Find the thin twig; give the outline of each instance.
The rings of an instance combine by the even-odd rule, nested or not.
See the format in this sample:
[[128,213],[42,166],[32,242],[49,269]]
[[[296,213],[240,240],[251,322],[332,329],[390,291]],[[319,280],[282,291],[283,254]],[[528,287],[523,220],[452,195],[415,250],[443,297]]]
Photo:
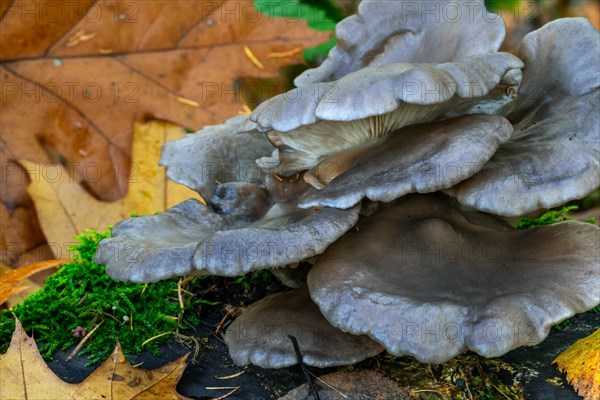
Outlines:
[[504,397],[510,400],[511,400],[510,397],[503,392],[495,385],[491,382],[490,381],[490,385],[495,389]]
[[288,337],[291,341],[293,345],[294,351],[295,351],[298,363],[304,374],[308,384],[310,392],[315,400],[321,400],[317,389],[315,385],[305,364],[304,364],[302,355],[296,338],[292,335],[288,335]]
[[268,53],[266,58],[283,58],[287,57],[292,56],[302,51],[302,48],[298,47],[290,50],[289,51],[279,52]]
[[215,289],[216,287],[217,289],[218,283],[216,283],[214,284],[207,289],[199,293],[201,295],[205,294]]
[[181,278],[177,284],[177,287],[178,299],[180,307],[180,311],[184,309],[184,305],[182,293],[182,289],[181,284],[182,281]]
[[217,326],[215,332],[213,333],[219,333],[226,321],[235,314],[238,310],[236,307],[232,307],[223,318]]
[[161,337],[169,334],[173,334],[175,332],[169,331],[168,332],[164,332],[148,339],[142,343],[141,347],[143,348],[146,344],[152,341]]
[[262,70],[266,69],[265,68],[264,64],[258,59],[250,49],[248,46],[244,46],[243,49],[245,54],[252,62],[256,67]]
[[319,377],[313,373],[309,371],[310,374],[319,381],[323,384],[340,394],[343,397],[347,399],[349,397],[343,393]]
[[469,400],[474,400],[474,399],[469,386],[468,381],[459,367],[458,370],[458,371],[461,377],[465,383],[465,386],[466,390]]
[[239,372],[231,375],[225,376],[215,376],[215,378],[221,380],[225,380],[234,378],[238,377],[243,374],[245,373],[245,371],[241,371]]
[[[184,335],[180,333],[175,333],[175,336],[178,341],[179,342],[184,345],[188,347],[193,347],[194,349],[194,354],[192,359],[194,362],[197,361],[201,349],[201,345],[198,339],[192,336]],[[192,342],[193,346],[189,343]]]
[[229,390],[239,388],[238,386],[228,386],[224,387],[205,387],[206,390]]
[[96,330],[102,325],[104,321],[102,321],[87,334],[79,343],[71,353],[66,360],[66,362],[69,362],[78,352]]
[[222,396],[215,398],[211,399],[214,400],[220,400],[224,399],[228,397],[235,392],[241,388],[239,386]]

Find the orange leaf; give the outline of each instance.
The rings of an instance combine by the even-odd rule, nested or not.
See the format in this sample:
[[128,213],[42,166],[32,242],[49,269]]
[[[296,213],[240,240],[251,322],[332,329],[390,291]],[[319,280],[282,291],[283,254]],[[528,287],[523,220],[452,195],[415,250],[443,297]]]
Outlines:
[[574,387],[578,394],[588,400],[600,399],[600,329],[589,336],[578,341],[558,356],[552,363],[557,365],[559,370],[566,373],[568,382]]
[[64,259],[60,259],[56,260],[52,260],[44,261],[18,268],[18,269],[11,270],[5,273],[0,276],[0,305],[7,301],[15,292],[17,286],[20,282],[34,274],[41,271],[58,266],[68,261]]

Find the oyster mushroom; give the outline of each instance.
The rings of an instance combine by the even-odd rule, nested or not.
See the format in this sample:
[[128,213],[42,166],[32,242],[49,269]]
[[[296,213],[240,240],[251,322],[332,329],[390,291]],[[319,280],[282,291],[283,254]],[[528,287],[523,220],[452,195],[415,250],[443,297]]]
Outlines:
[[220,215],[195,199],[190,199],[156,215],[135,217],[120,222],[113,228],[112,237],[102,240],[98,247],[95,259],[98,263],[105,264],[107,273],[115,279],[145,283],[190,274],[210,274],[226,276],[242,275],[253,270],[271,268],[292,264],[321,253],[345,232],[353,226],[358,217],[358,207],[346,210],[330,208],[312,209],[299,209],[292,204],[280,203],[273,205],[262,218],[252,221],[238,215]]
[[518,55],[525,61],[522,85],[507,117],[515,125],[511,140],[502,145],[486,166],[478,174],[446,191],[464,204],[488,212],[505,216],[520,216],[539,209],[555,207],[574,199],[582,198],[600,187],[600,120],[597,115],[600,105],[600,41],[598,31],[586,20],[582,18],[556,20],[525,36]]
[[505,26],[501,17],[487,11],[483,0],[467,1],[441,0],[434,2],[422,0],[373,1],[365,0],[359,4],[357,13],[341,21],[336,27],[337,44],[329,53],[328,58],[317,68],[308,70],[295,79],[296,86],[303,86],[318,82],[327,82],[336,80],[350,73],[369,66],[381,66],[394,63],[438,63],[453,62],[476,55],[495,52],[500,48],[505,35]]
[[471,176],[482,168],[495,152],[499,145],[509,139],[512,129],[511,125],[504,117],[483,114],[465,116],[434,123],[406,127],[390,135],[381,147],[379,146],[364,154],[354,167],[335,179],[322,189],[308,193],[302,200],[301,207],[328,206],[342,208],[352,207],[365,197],[371,200],[388,202],[412,192],[426,193],[448,188]]
[[[253,344],[246,341],[252,320],[265,321],[269,314],[286,323],[294,318],[311,328],[325,326],[323,342],[301,343],[310,363],[322,366],[355,362],[384,348],[394,355],[411,355],[425,362],[441,362],[469,349],[485,356],[498,356],[514,348],[542,341],[553,324],[600,303],[599,227],[570,221],[520,232],[499,219],[474,209],[510,216],[557,205],[591,192],[600,185],[600,125],[595,113],[600,106],[600,69],[598,32],[582,19],[560,20],[526,36],[518,57],[496,52],[504,34],[503,22],[484,14],[483,1],[466,2],[438,1],[432,7],[454,7],[471,17],[433,23],[427,16],[428,0],[386,2],[363,1],[358,14],[339,24],[339,44],[323,66],[298,78],[299,88],[261,104],[249,119],[242,115],[165,146],[163,160],[170,178],[200,191],[209,205],[190,199],[158,215],[131,218],[116,225],[112,237],[101,242],[95,258],[117,279],[147,282],[193,273],[235,276],[257,269],[284,267],[321,254],[306,278],[311,297],[322,313],[308,300],[306,289],[275,295],[253,306],[226,332],[233,357],[239,364],[254,363],[264,366],[283,366],[292,363],[291,343],[260,337]],[[356,222],[363,197],[391,203],[365,203],[360,229],[346,233]],[[458,200],[441,195],[405,195],[443,189]],[[322,355],[323,344],[339,351],[339,356]],[[266,140],[255,133],[266,133]]]
[[365,336],[357,336],[345,333],[333,327],[321,314],[317,306],[311,301],[306,286],[295,290],[271,295],[249,306],[231,325],[226,331],[225,340],[231,357],[237,365],[253,364],[265,368],[280,368],[294,365],[298,362],[293,347],[288,335],[292,335],[297,339],[306,364],[317,367],[325,367],[352,364],[382,352],[384,348]]
[[327,250],[309,273],[307,281],[311,296],[325,317],[337,328],[356,335],[366,335],[378,342],[392,355],[412,355],[421,362],[441,363],[469,349],[487,357],[497,357],[519,346],[538,344],[545,338],[553,325],[577,313],[586,311],[600,303],[600,263],[597,250],[600,243],[600,229],[590,224],[571,221],[520,231],[491,216],[471,211],[466,212],[453,207],[450,199],[436,195],[407,195],[396,204],[360,221],[360,231],[351,231]]
[[276,148],[272,155],[258,160],[259,166],[266,171],[288,174],[304,170],[310,170],[304,176],[305,180],[320,189],[353,165],[361,154],[381,144],[383,138],[391,132],[408,125],[431,121],[449,111],[491,96],[504,96],[504,90],[492,93],[498,87],[517,82],[504,80],[508,71],[521,68],[523,64],[518,58],[506,53],[493,53],[442,64],[391,64],[379,67],[367,67],[349,74],[334,82],[313,84],[295,89],[266,101],[257,107],[251,115],[247,129],[257,129],[264,132]]

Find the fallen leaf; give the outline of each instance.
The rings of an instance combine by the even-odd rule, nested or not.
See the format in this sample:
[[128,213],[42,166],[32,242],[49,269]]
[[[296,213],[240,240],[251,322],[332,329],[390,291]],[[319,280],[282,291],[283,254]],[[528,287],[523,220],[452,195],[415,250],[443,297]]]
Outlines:
[[[340,371],[332,373],[313,379],[322,400],[383,400],[394,399],[401,400],[410,398],[408,391],[392,380],[375,371],[367,370],[350,372]],[[303,384],[278,400],[302,400],[313,397],[309,395],[308,384]]]
[[578,394],[586,400],[594,400],[600,398],[600,329],[589,336],[579,340],[557,357],[552,363],[557,365],[558,370],[566,373],[568,382],[574,387]]
[[20,398],[53,400],[102,398],[101,399],[190,399],[177,393],[176,386],[187,365],[187,355],[154,370],[145,370],[132,367],[126,360],[118,343],[113,353],[107,360],[82,382],[77,384],[70,384],[63,381],[53,373],[41,357],[35,341],[25,333],[18,319],[15,324],[15,330],[8,351],[0,356],[0,399],[13,399]]
[[[318,44],[329,38],[329,34],[314,31],[298,19],[272,18],[258,13],[251,0],[190,1],[186,0],[122,1],[79,1],[21,0],[0,2],[0,76],[2,117],[0,121],[0,164],[2,168],[0,199],[11,211],[15,206],[27,207],[31,215],[35,215],[24,194],[28,181],[27,173],[10,161],[26,159],[38,163],[65,161],[84,179],[85,187],[101,201],[115,201],[126,193],[131,144],[133,122],[151,118],[169,121],[193,130],[220,122],[242,110],[244,99],[256,98],[257,87],[246,88],[244,93],[236,92],[241,77],[270,78],[279,75],[280,67],[301,62],[301,51],[282,58],[267,58],[269,53],[284,53]],[[261,70],[244,54],[245,45],[266,68]],[[85,171],[98,167],[103,173],[92,179]],[[271,96],[286,88],[271,87]],[[32,246],[19,242],[18,247],[24,251]],[[45,171],[33,171],[41,180]]]
[[[42,232],[34,212],[30,212],[33,208],[33,203],[29,199],[26,206],[7,207],[4,203],[0,203],[0,225],[2,228],[0,231],[0,261],[14,267],[18,260],[20,255],[44,243],[45,239]],[[2,190],[8,190],[8,187],[2,187]]]
[[[62,252],[56,257],[66,255],[68,248],[74,244],[75,236],[87,229],[103,231],[109,226],[136,213],[140,215],[164,211],[169,207],[190,198],[200,198],[198,194],[190,189],[167,179],[165,169],[158,166],[161,146],[166,141],[185,135],[185,130],[170,123],[159,121],[151,121],[144,124],[136,123],[134,127],[131,172],[127,179],[129,183],[127,195],[121,199],[111,203],[98,200],[81,186],[73,171],[59,164],[43,164],[20,161],[27,171],[46,171],[45,174],[53,179],[37,179],[32,175],[27,191],[33,200],[42,229],[54,252]],[[97,168],[87,168],[88,179],[102,172]]]
[[8,268],[2,265],[2,274],[0,274],[0,305],[4,304],[12,295],[23,290],[18,288],[18,285],[27,278],[41,271],[53,268],[68,261],[64,259],[59,259],[57,260],[52,260],[44,261],[33,264],[15,269]]
[[[16,305],[24,301],[24,299],[39,289],[42,286],[26,278],[17,284],[13,290],[11,295],[5,302],[6,307],[10,309]],[[3,275],[8,272],[14,270],[3,262],[0,261],[0,281]],[[0,285],[0,290],[2,289]]]

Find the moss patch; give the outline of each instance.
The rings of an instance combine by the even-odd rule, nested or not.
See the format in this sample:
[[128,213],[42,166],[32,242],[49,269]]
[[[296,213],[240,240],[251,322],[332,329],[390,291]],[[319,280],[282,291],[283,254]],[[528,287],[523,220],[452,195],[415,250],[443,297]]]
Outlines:
[[508,364],[496,359],[484,359],[471,353],[460,355],[443,364],[437,365],[421,363],[409,357],[395,357],[385,353],[356,365],[358,369],[373,369],[394,380],[409,390],[411,399],[427,400],[432,399],[491,399],[523,399],[523,390],[516,378],[516,371]]
[[517,225],[517,229],[525,229],[548,225],[568,220],[571,220],[571,218],[566,217],[566,214],[579,208],[575,205],[570,206],[565,206],[558,210],[554,210],[547,212],[536,218],[532,218],[526,217],[522,218]]
[[[109,232],[101,233],[93,231],[88,231],[77,237],[79,244],[73,247],[75,254],[73,262],[67,263],[46,280],[42,288],[13,309],[0,311],[0,354],[7,350],[14,327],[14,314],[19,318],[27,332],[34,334],[42,355],[47,360],[52,359],[53,353],[59,349],[64,350],[78,344],[87,333],[98,327],[86,342],[79,354],[89,356],[90,364],[105,360],[110,354],[118,339],[125,354],[140,354],[144,349],[155,355],[159,355],[159,346],[171,339],[181,331],[200,324],[200,311],[202,307],[217,305],[218,301],[208,301],[202,296],[213,283],[211,277],[201,276],[172,279],[145,285],[114,280],[107,275],[103,265],[96,264],[93,260],[97,245],[101,240],[110,236]],[[266,277],[259,275],[237,278],[239,283],[229,282],[242,290],[268,282]]]

